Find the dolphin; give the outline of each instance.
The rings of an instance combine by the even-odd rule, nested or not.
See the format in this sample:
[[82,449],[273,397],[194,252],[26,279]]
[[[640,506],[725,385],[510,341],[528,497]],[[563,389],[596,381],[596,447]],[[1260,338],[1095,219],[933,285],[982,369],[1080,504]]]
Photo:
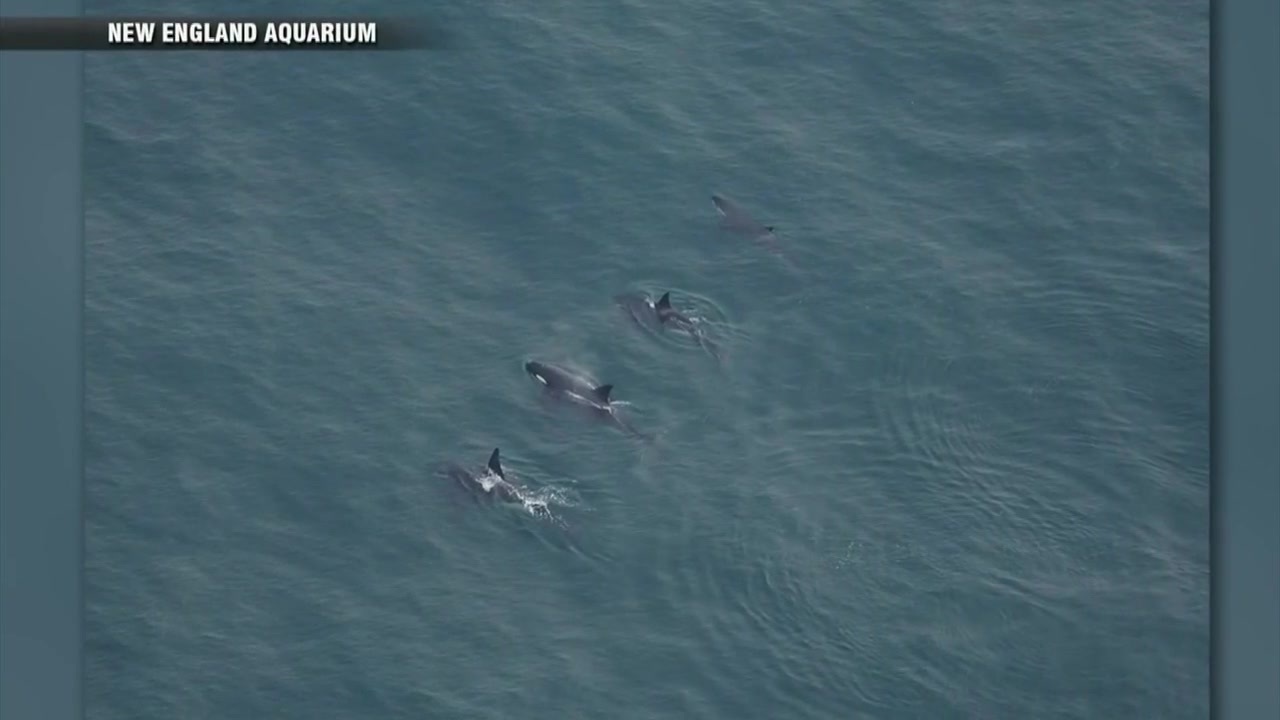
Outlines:
[[611,394],[613,386],[609,384],[595,385],[585,378],[560,367],[536,361],[530,361],[525,364],[526,372],[545,386],[547,390],[594,409],[607,411],[611,409]]
[[744,236],[760,244],[770,253],[777,257],[794,274],[799,272],[798,268],[787,258],[781,248],[773,226],[767,226],[758,222],[738,203],[721,194],[712,194],[711,199],[717,211],[720,215],[722,228]]
[[657,315],[655,303],[649,294],[642,292],[631,292],[614,296],[614,301],[639,327],[657,332],[662,329],[662,324]]
[[753,239],[774,239],[774,227],[764,225],[755,220],[747,211],[736,202],[721,194],[712,194],[711,199],[722,220],[722,226],[730,230],[747,236]]
[[490,457],[484,472],[476,474],[455,463],[450,463],[444,467],[444,474],[477,498],[482,497],[492,498],[512,503],[523,502],[522,492],[507,480],[500,462],[500,450],[495,448]]
[[611,399],[613,385],[607,384],[596,385],[589,380],[562,367],[537,361],[528,361],[525,365],[526,372],[543,385],[545,390],[553,397],[567,400],[585,408],[597,416],[606,418],[612,423],[625,431],[643,439],[652,440],[651,436],[640,432],[618,417],[615,411],[617,403]]
[[717,359],[722,359],[719,347],[707,337],[705,331],[690,317],[672,306],[670,292],[666,292],[655,302],[646,294],[626,295],[617,297],[617,301],[630,315],[637,324],[659,331],[669,328],[681,331],[693,338],[700,346]]
[[673,307],[670,298],[670,291],[663,294],[655,304],[655,309],[660,322],[670,326],[685,329],[690,332],[694,332],[695,324],[689,317]]

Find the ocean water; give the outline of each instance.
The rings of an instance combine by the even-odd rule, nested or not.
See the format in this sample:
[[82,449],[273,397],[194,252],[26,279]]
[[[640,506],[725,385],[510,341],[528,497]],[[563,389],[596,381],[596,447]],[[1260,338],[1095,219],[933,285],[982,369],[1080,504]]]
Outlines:
[[[117,53],[86,56],[86,705],[90,719],[399,718],[1202,718],[1208,715],[1208,415],[1209,360],[1208,3],[1178,0],[811,2],[746,0],[406,3],[125,2],[92,2],[91,13],[424,12],[452,34],[449,49],[403,53]],[[544,400],[521,366],[530,358],[565,364],[614,387],[627,421],[657,437],[651,444]],[[478,467],[500,446],[509,477],[550,510],[470,502],[436,472],[443,461]],[[613,301],[617,294],[670,292],[725,353],[721,363],[687,338],[637,328]],[[777,230],[779,254],[719,229],[710,193],[727,194]]]

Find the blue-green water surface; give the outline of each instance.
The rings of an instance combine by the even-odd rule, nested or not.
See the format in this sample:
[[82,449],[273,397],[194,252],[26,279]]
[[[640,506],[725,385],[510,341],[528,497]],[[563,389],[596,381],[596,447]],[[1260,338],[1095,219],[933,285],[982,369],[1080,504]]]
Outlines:
[[[150,3],[94,2],[94,13],[424,12],[452,33],[448,50],[403,53],[111,53],[86,57],[86,703],[92,720],[129,719],[662,718],[1183,719],[1208,715],[1208,14],[1205,2],[890,1],[482,1],[435,8],[411,4]],[[658,436],[649,444],[541,399],[521,365],[530,358],[565,364],[612,385],[628,421]],[[435,472],[447,460],[478,468],[498,445],[511,478],[546,503],[555,517],[468,501]],[[687,339],[638,329],[613,302],[618,293],[670,291],[725,352],[721,363]],[[777,232],[781,255],[718,228],[711,192],[730,195]]]

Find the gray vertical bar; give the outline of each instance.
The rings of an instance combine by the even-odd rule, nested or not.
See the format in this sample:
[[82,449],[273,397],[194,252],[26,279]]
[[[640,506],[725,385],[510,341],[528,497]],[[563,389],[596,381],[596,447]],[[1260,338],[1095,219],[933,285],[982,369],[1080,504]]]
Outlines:
[[[82,662],[82,371],[81,350],[83,217],[81,200],[82,54],[67,52],[0,52],[0,719],[72,720],[83,716],[81,688]],[[80,0],[2,0],[0,12],[7,15],[81,14]]]
[[1273,0],[1216,0],[1214,24],[1214,229],[1213,312],[1214,334],[1213,383],[1214,405],[1213,454],[1214,468],[1214,716],[1228,720],[1280,717],[1280,79],[1280,5]]

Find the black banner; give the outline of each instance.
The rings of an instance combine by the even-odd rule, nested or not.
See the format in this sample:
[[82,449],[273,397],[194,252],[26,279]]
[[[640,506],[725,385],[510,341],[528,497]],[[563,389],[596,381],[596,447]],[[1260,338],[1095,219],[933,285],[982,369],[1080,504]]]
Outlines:
[[349,17],[212,18],[205,17],[183,18],[10,18],[0,18],[0,50],[105,51],[201,50],[208,51],[288,51],[292,50],[371,51],[439,49],[446,45],[444,32],[423,20]]

